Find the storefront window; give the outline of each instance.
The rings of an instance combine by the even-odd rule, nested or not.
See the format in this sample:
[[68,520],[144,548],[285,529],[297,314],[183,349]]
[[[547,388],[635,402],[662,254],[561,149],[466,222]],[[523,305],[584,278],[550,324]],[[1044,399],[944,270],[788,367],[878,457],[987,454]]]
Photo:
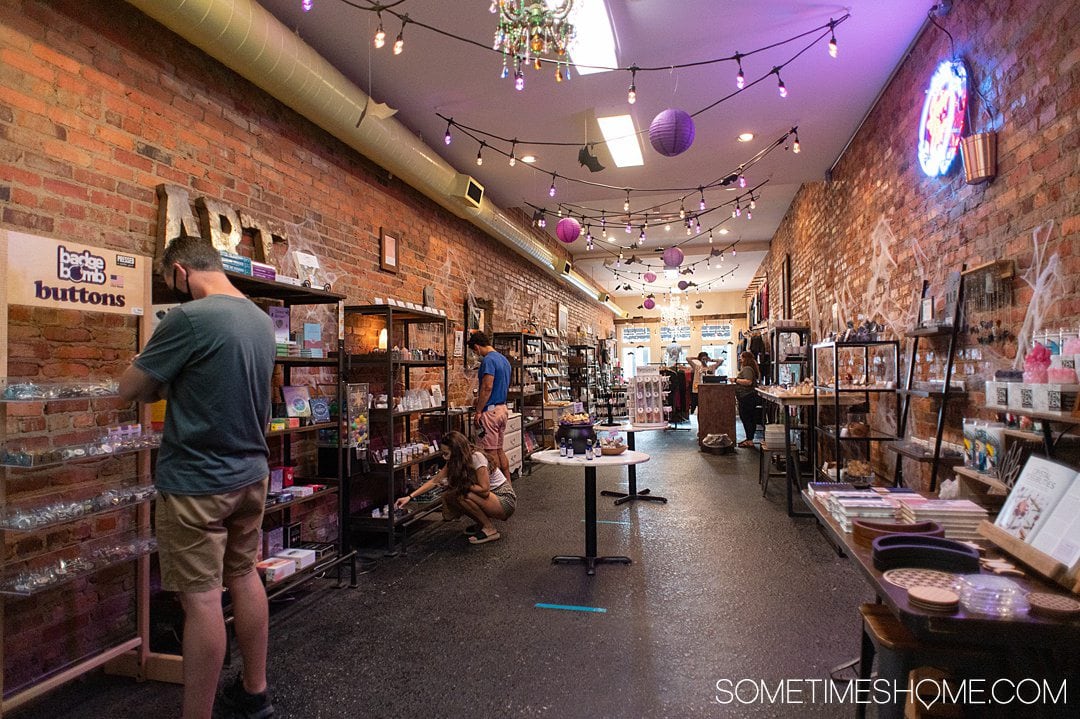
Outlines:
[[623,376],[627,378],[636,376],[637,368],[650,364],[650,347],[638,346],[638,347],[626,348],[623,352],[623,360],[622,364]]

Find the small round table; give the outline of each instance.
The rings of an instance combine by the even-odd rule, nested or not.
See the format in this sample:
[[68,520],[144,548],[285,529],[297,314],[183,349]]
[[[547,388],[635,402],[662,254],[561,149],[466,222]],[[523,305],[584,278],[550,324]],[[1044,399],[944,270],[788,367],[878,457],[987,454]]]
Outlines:
[[585,555],[558,555],[552,558],[552,563],[572,563],[585,564],[588,576],[594,575],[596,564],[614,563],[629,564],[631,559],[625,556],[597,556],[596,551],[597,538],[596,529],[596,467],[631,466],[649,461],[649,454],[628,450],[618,455],[600,456],[588,461],[582,454],[571,457],[561,457],[558,450],[546,450],[532,454],[533,461],[544,464],[579,467],[585,469]]
[[[636,480],[636,466],[632,464],[628,466],[628,492],[600,491],[600,495],[616,497],[614,505],[618,505],[635,500],[641,500],[667,503],[668,499],[651,494],[648,488],[638,490]],[[597,433],[614,431],[626,433],[628,451],[635,451],[635,434],[641,432],[663,430],[667,428],[668,423],[656,423],[650,424],[644,423],[632,424],[611,425],[601,424],[594,425],[594,429]]]

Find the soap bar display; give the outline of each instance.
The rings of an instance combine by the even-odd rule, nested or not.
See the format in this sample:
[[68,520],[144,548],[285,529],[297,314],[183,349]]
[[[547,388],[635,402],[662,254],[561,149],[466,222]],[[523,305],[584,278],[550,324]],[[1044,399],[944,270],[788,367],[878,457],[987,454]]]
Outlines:
[[26,596],[50,589],[72,580],[152,552],[156,549],[156,539],[148,535],[129,534],[121,537],[108,537],[98,542],[85,545],[77,556],[57,558],[48,564],[40,567],[11,571],[0,582],[0,595]]
[[11,531],[31,531],[90,515],[140,503],[153,498],[156,494],[156,489],[151,485],[114,489],[110,489],[87,499],[56,501],[36,506],[16,507],[8,507],[0,517],[0,528]]
[[0,446],[0,466],[29,468],[134,451],[155,448],[160,445],[161,435],[153,432],[143,432],[140,424],[132,424],[113,428],[97,439],[87,443],[57,447],[29,448],[17,443],[8,443]]
[[115,396],[118,394],[118,383],[114,380],[76,382],[70,381],[60,383],[38,382],[27,380],[4,379],[2,383],[3,391],[0,397],[3,401],[37,401]]

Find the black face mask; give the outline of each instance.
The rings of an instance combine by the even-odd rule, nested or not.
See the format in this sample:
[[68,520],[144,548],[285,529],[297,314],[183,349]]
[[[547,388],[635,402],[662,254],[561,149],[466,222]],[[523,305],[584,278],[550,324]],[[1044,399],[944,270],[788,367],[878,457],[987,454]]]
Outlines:
[[173,269],[173,285],[172,292],[175,300],[179,303],[185,303],[193,300],[194,298],[190,291],[190,285],[188,291],[180,290],[178,284],[176,266]]

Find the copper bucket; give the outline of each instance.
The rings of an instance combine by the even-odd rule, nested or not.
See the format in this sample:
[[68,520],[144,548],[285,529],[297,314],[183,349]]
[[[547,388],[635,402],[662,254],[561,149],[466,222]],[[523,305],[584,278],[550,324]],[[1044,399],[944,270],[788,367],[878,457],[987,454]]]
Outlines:
[[996,133],[990,132],[971,134],[961,139],[960,146],[967,184],[977,184],[992,179],[996,174],[996,166],[997,144]]

